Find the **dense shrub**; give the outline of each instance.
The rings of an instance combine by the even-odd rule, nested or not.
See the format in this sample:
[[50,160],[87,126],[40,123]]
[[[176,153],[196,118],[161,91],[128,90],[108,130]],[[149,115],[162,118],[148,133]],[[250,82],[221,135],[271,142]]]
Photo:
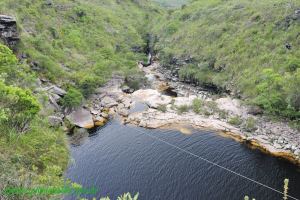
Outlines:
[[16,57],[15,56],[9,48],[1,44],[0,45],[0,63],[1,69],[0,73],[3,73],[5,69],[6,70],[9,70],[6,68],[3,67],[13,66],[16,65],[17,61]]
[[166,105],[162,104],[158,106],[157,109],[158,110],[164,113],[168,110],[167,109]]
[[[0,189],[2,192],[5,188],[12,187],[32,188],[37,187],[64,187],[64,180],[62,176],[63,172],[66,168],[68,163],[68,153],[66,136],[63,131],[50,129],[45,121],[35,118],[30,125],[29,131],[24,134],[19,135],[17,131],[5,125],[1,125],[0,134],[0,168],[1,172],[0,179]],[[11,199],[21,200],[26,199],[32,199],[22,195],[6,196],[2,193],[0,193],[0,199],[8,200]],[[50,199],[52,198],[48,195],[37,198],[42,200]],[[61,199],[58,196],[57,199]]]
[[201,112],[201,108],[203,103],[201,99],[197,99],[197,98],[193,100],[192,107],[194,112],[198,114]]
[[252,117],[251,117],[247,119],[245,123],[244,128],[245,130],[251,132],[256,130],[257,129],[256,126],[256,120]]
[[6,123],[20,131],[24,131],[29,122],[36,116],[40,109],[40,105],[36,99],[31,93],[30,91],[22,89],[17,87],[5,85],[3,82],[0,82],[0,106],[2,118]]
[[126,75],[125,82],[126,85],[131,88],[135,90],[138,90],[139,89],[146,84],[146,80],[143,74],[137,73],[136,74],[128,75]]
[[[68,162],[68,152],[65,135],[63,131],[50,129],[48,123],[39,119],[38,114],[40,109],[40,105],[36,98],[30,90],[37,87],[33,84],[36,80],[35,75],[26,63],[18,63],[15,55],[6,47],[0,44],[0,138],[0,169],[1,173],[0,178],[0,191],[8,187],[35,187],[39,186],[54,187],[63,187],[64,181],[61,175],[66,167]],[[20,195],[8,196],[0,192],[0,199],[24,199],[29,198]],[[51,196],[39,197],[39,199],[49,199]]]
[[83,97],[82,93],[78,90],[73,88],[70,88],[67,92],[67,94],[62,98],[61,103],[64,107],[69,108],[75,108],[81,105],[82,102],[84,97]]
[[81,81],[80,79],[79,86],[81,92],[84,96],[85,97],[89,97],[94,92],[98,85],[98,83],[96,77],[90,76],[86,76],[88,77],[84,77]]
[[228,122],[233,125],[238,126],[239,126],[243,123],[242,119],[238,116],[236,116],[231,118],[230,118]]
[[183,105],[175,107],[177,108],[177,112],[178,114],[182,114],[188,112],[190,108],[188,105]]
[[260,106],[265,109],[269,113],[291,118],[292,119],[296,119],[300,117],[300,97],[299,93],[300,89],[299,90],[300,78],[300,72],[299,68],[296,72],[290,73],[285,73],[284,76],[280,74],[275,72],[271,69],[265,69],[261,75],[259,84],[257,84],[256,89],[256,98],[254,99],[254,103]]

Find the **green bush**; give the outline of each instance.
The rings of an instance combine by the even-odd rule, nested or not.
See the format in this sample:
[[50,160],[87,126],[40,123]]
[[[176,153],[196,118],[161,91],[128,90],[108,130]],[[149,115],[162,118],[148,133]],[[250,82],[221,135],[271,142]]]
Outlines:
[[243,123],[242,119],[238,116],[236,116],[231,118],[230,118],[228,122],[233,125],[238,126],[239,126]]
[[82,94],[79,90],[72,88],[70,88],[67,92],[67,94],[61,99],[61,103],[64,107],[69,108],[75,108],[81,105],[82,102],[84,98]]
[[203,104],[202,100],[201,99],[197,99],[197,98],[193,100],[192,107],[193,111],[197,114],[199,114],[201,112],[201,108]]
[[81,93],[85,96],[83,97],[88,97],[92,94],[93,94],[98,85],[96,77],[88,76],[86,77],[85,77],[79,82],[79,86]]
[[35,77],[28,65],[20,63],[19,64],[16,58],[16,57],[11,50],[7,47],[1,44],[0,45],[0,79],[4,77],[4,82],[8,85],[17,85],[21,87],[32,87],[32,86],[35,81]]
[[182,114],[188,112],[190,108],[188,105],[183,105],[175,107],[177,108],[177,112],[178,114]]
[[163,105],[159,105],[157,108],[157,110],[158,110],[164,113],[168,110],[167,109],[166,105],[162,104]]
[[265,69],[262,74],[260,83],[256,86],[257,97],[255,99],[255,103],[260,106],[262,107],[269,112],[274,114],[278,114],[287,107],[286,103],[284,100],[283,91],[282,93],[284,81],[283,83],[283,77],[279,74],[275,72],[271,69]]
[[252,117],[251,117],[247,119],[245,123],[244,128],[245,130],[251,132],[256,130],[257,129],[256,124],[256,120]]
[[6,123],[20,131],[24,131],[26,127],[35,116],[36,116],[40,109],[40,105],[36,98],[32,94],[29,90],[25,90],[17,87],[4,85],[4,83],[0,81],[0,106],[2,118],[2,123],[5,118]]
[[300,59],[294,59],[290,61],[289,60],[288,67],[288,71],[291,72],[295,72],[299,67],[300,69]]
[[0,73],[3,73],[4,71],[4,67],[9,66],[13,66],[17,64],[17,60],[15,56],[11,50],[7,47],[1,44],[0,45],[0,65],[1,69]]
[[135,90],[137,90],[141,88],[142,86],[146,84],[146,80],[143,74],[139,73],[137,73],[133,75],[126,75],[125,80],[125,84],[129,87]]

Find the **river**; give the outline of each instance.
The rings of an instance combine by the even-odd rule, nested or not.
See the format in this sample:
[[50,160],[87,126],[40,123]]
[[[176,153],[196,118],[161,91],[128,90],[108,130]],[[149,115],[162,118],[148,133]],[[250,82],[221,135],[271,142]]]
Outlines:
[[[81,145],[71,147],[71,153],[73,161],[66,173],[66,177],[80,184],[85,188],[90,187],[96,187],[98,191],[96,198],[109,196],[114,200],[117,196],[126,192],[139,193],[139,199],[144,200],[200,200],[204,199],[221,200],[242,200],[246,194],[257,200],[280,200],[283,196],[271,190],[204,161],[152,137],[157,137],[171,144],[216,163],[229,169],[281,191],[283,190],[283,178],[290,178],[289,195],[300,198],[300,171],[298,167],[284,160],[267,155],[258,150],[254,150],[229,138],[222,137],[212,131],[192,130],[192,134],[184,135],[178,131],[172,130],[146,129],[122,125],[116,120],[112,120],[104,127],[100,128]],[[74,199],[74,197],[66,197],[66,199]],[[90,198],[95,196],[85,196]]]

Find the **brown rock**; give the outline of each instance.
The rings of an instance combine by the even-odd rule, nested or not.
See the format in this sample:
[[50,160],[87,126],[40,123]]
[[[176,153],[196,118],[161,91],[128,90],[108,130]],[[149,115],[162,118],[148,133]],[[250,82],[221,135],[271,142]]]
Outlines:
[[87,110],[82,108],[73,112],[69,115],[66,117],[69,121],[70,123],[82,128],[86,128],[89,129],[94,127],[94,122],[92,116],[92,114]]
[[95,122],[95,126],[104,126],[106,123],[107,121],[108,120],[102,117],[96,117]]

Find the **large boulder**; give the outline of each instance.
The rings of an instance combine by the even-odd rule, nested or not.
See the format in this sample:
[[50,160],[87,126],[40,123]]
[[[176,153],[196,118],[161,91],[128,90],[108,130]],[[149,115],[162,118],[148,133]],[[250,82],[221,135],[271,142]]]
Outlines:
[[18,36],[16,19],[14,17],[5,15],[0,15],[0,40],[1,40],[7,45],[11,48],[14,48],[17,43],[19,40],[19,36]]
[[83,128],[90,129],[94,127],[94,123],[92,114],[88,110],[81,108],[75,111],[74,111],[65,118],[73,125]]
[[58,87],[58,86],[52,85],[54,86],[51,86],[45,89],[48,91],[53,94],[60,95],[58,96],[62,96],[66,95],[67,92],[61,88]]

